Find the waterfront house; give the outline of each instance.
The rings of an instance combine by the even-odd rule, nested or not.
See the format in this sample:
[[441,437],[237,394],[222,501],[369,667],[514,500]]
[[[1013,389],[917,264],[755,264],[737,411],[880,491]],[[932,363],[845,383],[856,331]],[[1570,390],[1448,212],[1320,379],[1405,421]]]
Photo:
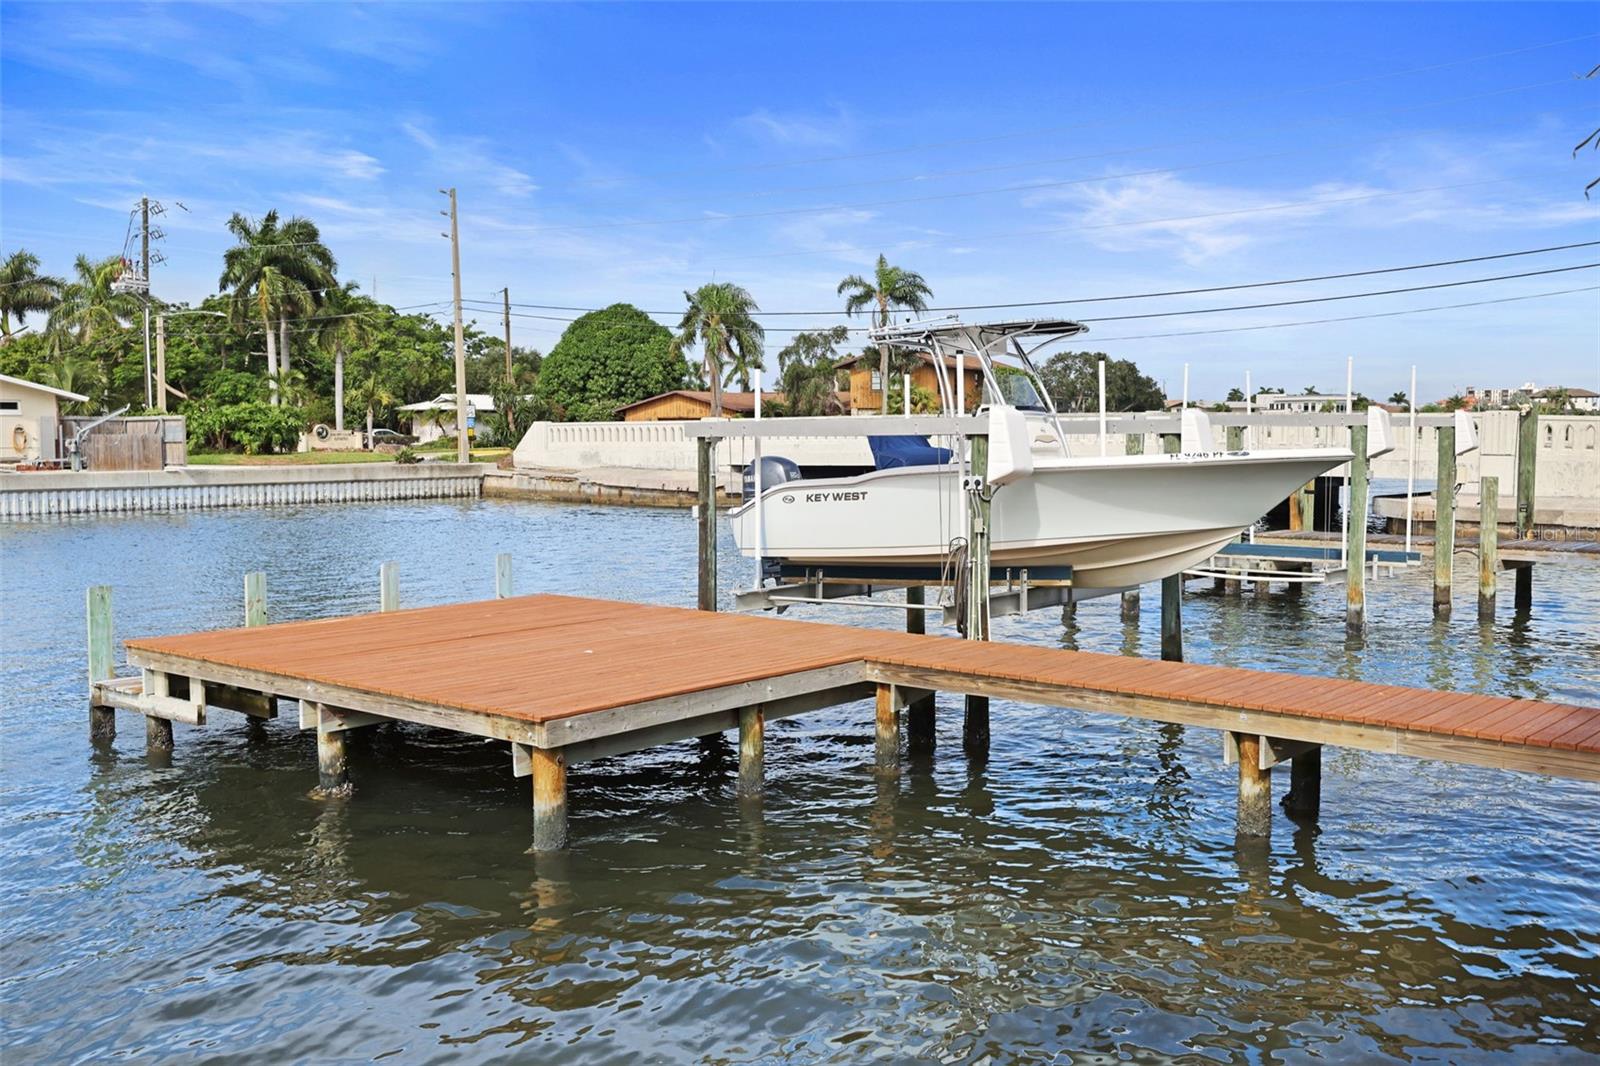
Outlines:
[[[410,433],[420,445],[443,437],[454,436],[456,403],[456,393],[442,393],[432,400],[399,406],[395,410],[406,413],[411,419]],[[467,409],[469,434],[473,433],[477,416],[482,413],[495,411],[494,398],[489,394],[477,394],[467,393]]]
[[[839,368],[849,372],[850,411],[859,414],[878,414],[882,406],[882,388],[879,353],[873,348],[840,363]],[[932,396],[937,407],[940,394],[938,375],[932,354],[914,353],[917,363],[911,371],[911,382],[914,388],[924,389]],[[982,373],[972,360],[965,364],[965,392],[969,405],[976,403],[982,389]],[[953,384],[957,361],[948,357],[945,361],[946,380]]]
[[6,375],[0,374],[0,463],[9,464],[60,459],[60,404],[64,401],[71,403],[87,403],[87,396]]
[[[711,417],[712,405],[712,393],[708,390],[685,390],[670,391],[618,408],[617,415],[622,420],[630,422],[682,421],[697,420]],[[754,414],[755,398],[753,392],[723,391],[722,396],[723,417],[748,417]],[[784,393],[776,391],[763,391],[762,400],[765,414],[771,411],[770,405],[784,402]]]

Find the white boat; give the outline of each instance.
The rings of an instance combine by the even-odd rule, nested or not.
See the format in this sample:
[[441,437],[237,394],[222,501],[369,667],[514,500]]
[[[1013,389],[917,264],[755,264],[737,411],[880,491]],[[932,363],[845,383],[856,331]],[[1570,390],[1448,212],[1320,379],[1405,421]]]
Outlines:
[[[1082,456],[1069,454],[1067,435],[1030,358],[1041,347],[1086,331],[1080,323],[1058,320],[969,325],[949,320],[875,329],[872,340],[952,356],[957,372],[939,381],[943,410],[968,409],[960,366],[976,364],[985,381],[977,412],[989,419],[990,555],[994,568],[1070,567],[1075,596],[1103,594],[1176,574],[1209,557],[1300,486],[1352,458],[1347,448],[1222,451],[1214,447],[1205,414],[1189,409],[1183,416],[1183,448],[1177,453]],[[879,468],[850,477],[802,478],[794,464],[770,457],[763,462],[759,505],[753,497],[731,513],[734,537],[744,555],[805,567],[881,568],[885,581],[900,567],[944,567],[967,534],[967,460],[958,438],[937,449],[924,438],[894,436],[895,416],[879,417],[882,435],[870,438]],[[1377,437],[1389,439],[1385,423]]]

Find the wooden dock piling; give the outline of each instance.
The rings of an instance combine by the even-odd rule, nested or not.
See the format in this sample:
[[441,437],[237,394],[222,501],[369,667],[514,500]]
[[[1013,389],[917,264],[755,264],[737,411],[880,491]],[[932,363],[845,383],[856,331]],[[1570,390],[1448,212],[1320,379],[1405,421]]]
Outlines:
[[1453,426],[1442,426],[1437,431],[1438,447],[1435,498],[1436,505],[1435,524],[1433,600],[1434,618],[1447,621],[1451,615],[1452,573],[1455,544],[1455,520],[1454,509],[1456,470],[1455,431]]
[[764,731],[765,715],[760,704],[741,708],[738,713],[739,725],[739,766],[737,792],[742,797],[752,797],[762,793],[764,777]]
[[399,610],[400,603],[399,599],[398,564],[392,561],[381,563],[380,570],[380,612],[385,613]]
[[1528,537],[1534,528],[1538,439],[1538,417],[1536,411],[1530,408],[1519,413],[1518,430],[1516,487],[1516,537],[1520,539]]
[[1300,820],[1316,820],[1320,811],[1321,773],[1321,745],[1315,745],[1293,756],[1291,764],[1290,787],[1282,802],[1285,812],[1292,818]]
[[1521,562],[1514,569],[1514,611],[1519,616],[1525,616],[1531,612],[1533,598],[1532,594],[1533,562]]
[[497,599],[504,599],[513,596],[512,556],[508,553],[498,553],[495,559],[495,594]]
[[1496,476],[1481,476],[1480,483],[1478,617],[1480,621],[1493,621],[1496,613],[1497,588],[1499,564],[1498,551],[1498,522],[1499,482]]
[[899,744],[899,722],[896,705],[897,695],[894,685],[880,682],[876,687],[875,720],[875,761],[877,771],[881,774],[897,774],[900,767]]
[[533,747],[530,751],[534,822],[533,829],[533,850],[537,852],[557,851],[565,847],[568,839],[567,818],[566,756],[562,750]]
[[1316,528],[1315,513],[1315,479],[1297,490],[1300,529],[1307,530],[1312,530]]
[[1269,837],[1271,829],[1271,788],[1270,767],[1263,769],[1261,765],[1261,735],[1253,733],[1235,732],[1233,736],[1237,750],[1239,771],[1236,822],[1236,835],[1240,837]]
[[[912,699],[906,707],[906,730],[909,750],[921,753],[931,752],[935,748],[936,726],[936,696],[931,692]],[[926,634],[926,616],[923,610],[908,610],[906,620],[906,633],[920,635]],[[919,584],[906,588],[906,603],[923,606],[926,602],[925,588]]]
[[111,585],[89,586],[86,595],[88,661],[87,666],[90,688],[90,740],[100,743],[108,743],[115,738],[115,708],[94,703],[95,683],[112,679],[115,674],[111,604]]
[[255,571],[244,574],[244,623],[247,627],[267,624],[268,619],[266,593],[266,573],[259,571]]
[[714,465],[716,440],[712,438],[697,438],[698,501],[696,510],[697,526],[697,605],[699,610],[715,612],[717,608],[718,582],[717,569],[716,480]]
[[346,749],[345,732],[341,730],[328,731],[319,726],[317,731],[318,791],[324,798],[345,794],[351,790]]
[[1346,627],[1348,633],[1360,633],[1364,630],[1366,559],[1366,528],[1368,493],[1368,459],[1367,454],[1368,428],[1365,424],[1350,427],[1351,448],[1353,455],[1350,465],[1350,479],[1347,522],[1346,583],[1347,600]]
[[1183,591],[1183,579],[1181,574],[1163,577],[1161,587],[1161,625],[1160,630],[1161,658],[1166,661],[1182,662],[1184,658],[1182,636],[1181,603]]

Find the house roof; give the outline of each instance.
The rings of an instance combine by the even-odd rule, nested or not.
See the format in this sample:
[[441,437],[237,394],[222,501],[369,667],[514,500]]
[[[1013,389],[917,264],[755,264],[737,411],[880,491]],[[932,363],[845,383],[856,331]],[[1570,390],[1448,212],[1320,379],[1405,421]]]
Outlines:
[[[838,369],[849,369],[864,361],[870,361],[870,368],[876,368],[880,357],[876,351],[870,350],[844,360],[837,364]],[[924,363],[932,365],[935,357],[925,351],[908,353]],[[970,373],[978,373],[982,370],[975,360],[965,360],[965,369]],[[944,360],[946,366],[955,370],[958,361],[953,357],[946,356]]]
[[64,390],[4,374],[0,374],[0,381],[7,384],[51,394],[59,398],[77,402],[87,402],[89,397]]
[[[423,401],[398,407],[394,410],[414,412],[432,410],[445,410],[454,411],[456,406],[456,395],[452,392],[443,394],[430,401]],[[473,394],[466,394],[468,404],[480,411],[495,411],[494,398],[489,394]]]
[[[712,401],[712,393],[707,390],[671,390],[615,409],[620,413],[669,397],[677,396],[704,403],[709,407]],[[723,391],[722,396],[722,405],[725,411],[735,413],[754,413],[754,392],[743,392]],[[782,402],[786,396],[783,392],[762,391],[763,403]]]

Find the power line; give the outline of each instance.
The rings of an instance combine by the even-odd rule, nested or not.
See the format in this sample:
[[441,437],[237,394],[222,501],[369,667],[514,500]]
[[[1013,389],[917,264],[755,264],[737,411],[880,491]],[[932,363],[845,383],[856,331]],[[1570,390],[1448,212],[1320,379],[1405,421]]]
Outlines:
[[1600,286],[1588,286],[1577,288],[1551,291],[1507,297],[1386,312],[1267,324],[1252,326],[1114,337],[1097,338],[1096,343],[1209,335],[1275,329],[1317,324],[1324,324],[1394,317],[1428,312],[1484,306],[1600,290]]
[[1193,315],[1342,301],[1352,299],[1417,292],[1564,273],[1600,267],[1600,262],[1596,262],[1520,273],[1358,293],[1212,308],[1079,319],[1085,323],[1139,320]]
[[[936,306],[924,309],[928,313],[1012,309],[1026,307],[1065,305],[1193,295],[1362,277],[1484,262],[1600,246],[1600,240],[1596,240],[1476,256],[1338,273],[1178,290],[1170,290],[1095,297],[1060,298],[999,303]],[[808,310],[804,311],[758,311],[753,317],[845,316],[845,312],[834,310]],[[510,306],[540,310],[588,312],[594,308],[514,302]],[[653,315],[672,315],[678,311],[648,311]],[[485,303],[489,301],[473,299],[468,302]]]
[[[1129,315],[1077,319],[1084,324],[1152,319],[1314,304],[1435,290],[1564,273],[1600,267],[1600,262],[1540,270],[1390,289],[1242,305]],[[513,317],[555,322],[569,323],[576,320],[559,316],[513,312]],[[797,333],[806,331],[796,327],[765,327],[765,333]],[[865,333],[872,327],[847,327],[851,333]],[[654,315],[673,314],[678,312],[645,312]]]

